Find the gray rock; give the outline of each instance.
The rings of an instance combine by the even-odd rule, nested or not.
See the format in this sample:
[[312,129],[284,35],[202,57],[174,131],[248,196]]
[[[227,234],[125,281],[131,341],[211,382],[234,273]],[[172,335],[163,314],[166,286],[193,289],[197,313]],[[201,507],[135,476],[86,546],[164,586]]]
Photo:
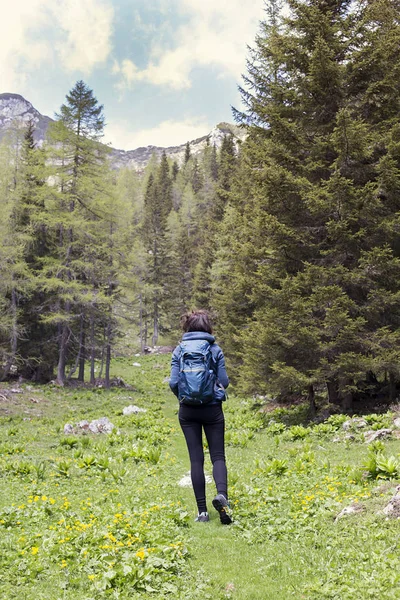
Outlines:
[[396,488],[396,492],[382,512],[388,517],[393,518],[400,518],[400,484]]
[[80,433],[87,434],[87,433],[102,434],[108,434],[112,432],[114,428],[114,426],[107,417],[103,417],[96,420],[91,421],[83,420],[77,423],[75,427],[69,423],[64,426],[64,434],[68,435]]
[[371,443],[375,441],[375,440],[382,439],[391,435],[392,434],[392,430],[387,428],[386,429],[382,429],[374,431],[374,430],[369,431],[365,432],[364,437],[365,444],[366,443]]
[[104,433],[109,434],[113,432],[114,426],[109,420],[106,416],[96,420],[93,420],[89,425],[89,431],[96,434],[100,434]]
[[394,419],[393,424],[395,428],[400,429],[400,417],[398,417]]
[[356,439],[356,437],[352,434],[347,434],[344,436],[344,440],[347,441],[355,441]]
[[367,426],[368,424],[366,420],[358,417],[354,417],[354,418],[348,420],[343,423],[342,428],[346,431],[350,430],[351,429],[360,429]]
[[352,504],[347,507],[346,507],[336,516],[335,521],[336,522],[342,518],[353,514],[357,514],[362,512],[366,509],[363,505],[356,503],[358,504]]
[[127,416],[128,415],[134,414],[143,413],[147,412],[147,410],[134,405],[130,405],[128,406],[123,408],[123,415]]

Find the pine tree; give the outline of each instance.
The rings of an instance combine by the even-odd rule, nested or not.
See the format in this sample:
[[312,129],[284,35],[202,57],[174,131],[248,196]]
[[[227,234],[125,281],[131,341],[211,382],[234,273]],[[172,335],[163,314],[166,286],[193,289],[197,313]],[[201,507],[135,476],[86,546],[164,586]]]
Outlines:
[[[220,234],[220,229],[226,206],[229,200],[232,183],[235,175],[237,157],[232,137],[228,136],[223,139],[219,156],[218,178],[215,184],[211,184],[211,193],[209,203],[199,203],[197,218],[201,224],[199,231],[197,244],[198,248],[198,260],[194,270],[193,295],[193,303],[204,308],[211,308],[211,282],[212,278],[211,269],[216,257],[217,240]],[[213,181],[213,173],[211,169],[209,180]]]
[[23,257],[25,242],[20,231],[15,232],[15,225],[17,221],[17,195],[16,191],[19,181],[21,167],[20,160],[20,150],[22,143],[23,135],[20,129],[14,127],[0,146],[1,166],[1,197],[2,217],[0,253],[0,288],[1,292],[2,324],[0,328],[0,338],[2,342],[2,370],[0,374],[0,380],[6,379],[19,363],[18,350],[18,345],[22,332],[19,321],[19,295],[25,291],[25,285],[28,278],[28,269]]
[[184,164],[186,165],[189,161],[191,157],[191,153],[190,144],[191,143],[187,142],[185,147]]
[[147,254],[147,271],[145,279],[145,283],[148,291],[145,302],[147,315],[151,316],[152,326],[152,344],[156,345],[161,331],[167,327],[165,312],[168,301],[168,283],[170,276],[170,268],[169,253],[166,235],[167,229],[167,220],[172,208],[172,185],[168,161],[164,151],[156,175],[150,174],[147,184],[144,202],[144,216],[142,234]]
[[38,213],[43,206],[45,193],[44,166],[43,151],[36,149],[33,137],[34,127],[32,122],[28,122],[27,128],[14,129],[12,138],[5,145],[11,152],[8,156],[4,155],[5,162],[9,161],[9,172],[4,172],[2,178],[5,185],[3,196],[3,209],[4,235],[2,241],[4,255],[1,261],[2,278],[4,285],[6,313],[9,318],[9,345],[6,351],[7,357],[4,362],[5,366],[2,377],[7,377],[11,369],[17,366],[19,375],[35,379],[48,378],[51,373],[51,364],[54,350],[49,342],[49,332],[40,324],[40,317],[44,296],[42,291],[36,282],[35,273],[39,268],[46,251],[46,235],[44,230],[37,225]]
[[[249,135],[242,152],[243,173],[226,218],[226,226],[239,227],[241,248],[225,237],[228,247],[219,249],[219,259],[214,267],[215,307],[222,315],[235,315],[231,329],[225,330],[227,345],[236,350],[236,358],[242,356],[241,378],[243,387],[249,391],[267,389],[278,394],[307,391],[310,399],[314,397],[314,386],[326,385],[331,399],[337,399],[350,411],[353,398],[365,383],[368,371],[389,368],[381,350],[385,338],[394,344],[398,324],[395,316],[389,325],[377,307],[396,302],[397,286],[396,237],[393,218],[397,209],[386,191],[386,180],[396,181],[397,159],[389,155],[398,116],[398,80],[391,75],[398,67],[399,29],[392,4],[388,2],[364,3],[358,12],[351,11],[351,2],[337,0],[297,2],[290,0],[290,18],[281,17],[278,2],[269,2],[269,17],[257,39],[243,94],[248,110],[237,118],[247,124]],[[247,301],[250,311],[237,312],[240,295]],[[384,281],[371,274],[382,272],[383,264],[391,276]],[[228,266],[223,259],[230,253],[234,258]],[[388,363],[395,363],[394,353]]]
[[197,193],[202,189],[203,185],[203,175],[199,164],[197,158],[194,159],[192,174],[191,179],[192,186],[194,193]]
[[30,379],[47,381],[52,377],[56,350],[51,327],[45,325],[41,319],[42,309],[49,301],[40,283],[40,273],[49,251],[49,235],[43,218],[48,187],[46,183],[45,153],[35,145],[34,136],[34,124],[30,121],[27,126],[21,150],[21,170],[18,185],[16,191],[16,218],[14,226],[16,231],[20,233],[24,240],[23,258],[27,268],[27,281],[25,293],[20,296],[19,303],[19,322],[23,334],[19,344],[20,365],[19,371],[22,376]]
[[175,182],[178,174],[179,172],[179,167],[176,161],[174,161],[172,167],[172,181]]
[[110,211],[111,193],[107,182],[107,149],[98,143],[104,124],[102,109],[92,91],[80,80],[68,95],[60,110],[59,118],[51,129],[49,154],[53,165],[53,177],[56,184],[52,189],[52,199],[50,203],[50,225],[56,234],[56,244],[53,249],[53,259],[47,261],[45,276],[47,289],[57,291],[57,304],[46,316],[46,322],[57,324],[59,332],[59,355],[57,371],[57,382],[63,385],[66,375],[65,370],[68,359],[75,353],[79,354],[80,376],[83,377],[86,318],[93,319],[93,305],[97,312],[102,305],[108,314],[108,288],[101,285],[103,278],[97,279],[101,272],[108,273],[107,256],[101,224],[106,223]]

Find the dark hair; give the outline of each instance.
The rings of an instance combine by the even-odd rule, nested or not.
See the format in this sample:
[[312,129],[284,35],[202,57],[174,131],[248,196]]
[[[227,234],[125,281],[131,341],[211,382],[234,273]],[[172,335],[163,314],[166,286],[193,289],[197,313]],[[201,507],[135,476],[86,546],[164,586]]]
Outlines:
[[203,310],[194,310],[185,314],[181,318],[181,325],[184,332],[192,332],[199,331],[207,333],[212,334],[212,327],[210,317],[207,311]]

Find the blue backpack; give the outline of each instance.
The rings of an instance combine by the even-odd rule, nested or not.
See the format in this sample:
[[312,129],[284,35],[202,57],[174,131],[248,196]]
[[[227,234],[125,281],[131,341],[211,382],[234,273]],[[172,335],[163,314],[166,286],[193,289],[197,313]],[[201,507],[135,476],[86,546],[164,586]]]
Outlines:
[[178,396],[180,403],[193,406],[198,406],[206,404],[210,402],[214,399],[214,387],[216,382],[215,363],[209,342],[205,340],[187,340],[180,343],[181,354],[180,359],[180,368],[178,384]]

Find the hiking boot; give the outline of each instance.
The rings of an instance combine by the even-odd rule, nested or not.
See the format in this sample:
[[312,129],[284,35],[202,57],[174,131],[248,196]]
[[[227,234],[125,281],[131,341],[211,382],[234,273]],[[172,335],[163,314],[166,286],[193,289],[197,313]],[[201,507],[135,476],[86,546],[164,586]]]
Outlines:
[[199,513],[195,520],[195,522],[206,522],[210,521],[208,512],[201,512],[203,513]]
[[213,499],[212,503],[214,507],[219,513],[221,524],[228,525],[232,523],[232,519],[229,513],[230,511],[229,503],[223,494],[217,494],[217,496]]

